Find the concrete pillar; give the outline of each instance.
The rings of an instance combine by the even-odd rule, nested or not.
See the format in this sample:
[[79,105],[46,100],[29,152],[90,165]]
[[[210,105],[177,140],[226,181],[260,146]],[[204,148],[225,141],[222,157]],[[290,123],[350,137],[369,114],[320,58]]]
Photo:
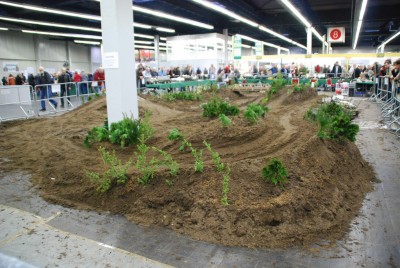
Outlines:
[[159,35],[156,35],[154,38],[155,57],[155,61],[157,69],[159,68],[160,62],[160,57],[159,42],[160,38],[159,40]]
[[103,39],[103,66],[105,70],[105,75],[107,83],[107,100],[108,124],[122,120],[124,115],[131,116],[135,119],[139,119],[136,78],[134,46],[134,39],[132,25],[133,21],[132,0],[101,0],[102,33]]
[[312,29],[313,28],[309,27],[306,29],[307,33],[307,54],[312,54]]
[[380,53],[384,53],[385,46],[383,43],[381,46]]
[[225,52],[224,57],[224,66],[228,65],[229,61],[228,56],[228,42],[229,38],[228,33],[228,29],[223,29],[224,39],[224,47],[225,49],[224,54]]
[[70,50],[70,45],[69,41],[66,41],[66,60],[68,61],[69,65],[70,68],[72,69],[71,55]]
[[281,48],[279,48],[281,47],[277,48],[277,55],[280,55],[281,53]]
[[326,35],[323,35],[322,48],[322,54],[326,54],[325,53],[326,44],[325,46],[326,39]]

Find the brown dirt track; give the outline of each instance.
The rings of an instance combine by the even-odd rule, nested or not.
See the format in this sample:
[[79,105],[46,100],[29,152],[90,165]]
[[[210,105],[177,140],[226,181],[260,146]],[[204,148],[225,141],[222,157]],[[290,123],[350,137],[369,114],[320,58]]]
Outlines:
[[[201,116],[201,102],[179,101],[170,103],[147,95],[139,100],[141,114],[145,111],[152,111],[151,122],[156,131],[149,144],[161,148],[171,154],[181,167],[180,173],[172,186],[166,186],[167,173],[162,171],[146,186],[141,186],[137,181],[137,172],[132,169],[129,173],[131,180],[124,186],[119,184],[105,194],[94,191],[96,187],[84,174],[84,170],[103,171],[103,165],[96,147],[87,150],[82,143],[87,131],[93,127],[102,125],[106,116],[105,97],[93,101],[69,113],[55,117],[5,123],[0,125],[0,158],[8,158],[12,160],[1,163],[1,170],[23,170],[32,174],[32,179],[45,199],[65,206],[124,214],[129,219],[141,225],[161,225],[196,239],[228,245],[252,247],[286,247],[309,244],[321,240],[333,240],[341,238],[347,231],[350,221],[358,212],[365,193],[371,190],[371,180],[374,176],[372,169],[362,158],[356,146],[351,142],[340,143],[320,140],[316,135],[316,127],[303,119],[304,112],[317,102],[318,97],[310,95],[305,98],[291,98],[284,91],[269,103],[270,112],[260,123],[253,125],[244,120],[243,115],[231,118],[235,125],[223,129],[218,119],[211,120]],[[212,167],[211,157],[205,152],[205,172],[193,173],[193,158],[189,152],[179,152],[177,142],[167,140],[168,130],[178,127],[195,147],[201,148],[203,140],[210,142],[213,148],[220,153],[222,161],[230,163],[232,169],[229,196],[230,206],[221,206],[222,178]],[[289,181],[283,190],[262,180],[261,169],[273,156],[282,159],[289,172]],[[260,101],[266,93],[248,93],[241,97],[225,90],[221,96],[240,106],[243,111],[247,104]],[[115,149],[120,158],[126,160],[133,155],[135,147],[125,148],[103,144],[108,149]]]

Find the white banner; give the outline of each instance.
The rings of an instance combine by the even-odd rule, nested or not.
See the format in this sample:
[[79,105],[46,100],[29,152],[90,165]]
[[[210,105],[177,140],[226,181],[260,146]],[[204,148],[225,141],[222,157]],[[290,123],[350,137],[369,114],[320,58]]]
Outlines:
[[14,62],[3,62],[3,70],[4,72],[13,73],[19,72],[19,68],[18,63]]

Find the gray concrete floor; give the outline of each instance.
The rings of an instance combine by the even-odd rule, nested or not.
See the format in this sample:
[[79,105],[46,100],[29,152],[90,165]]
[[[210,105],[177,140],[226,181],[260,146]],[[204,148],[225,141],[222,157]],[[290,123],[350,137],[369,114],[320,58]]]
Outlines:
[[[284,250],[252,249],[233,247],[227,247],[189,239],[162,228],[138,226],[127,221],[123,216],[70,209],[47,203],[38,196],[37,191],[29,182],[29,175],[18,171],[10,173],[0,173],[0,254],[0,264],[2,268],[2,256],[13,257],[37,267],[166,267],[170,266],[181,267],[367,267],[400,267],[400,197],[400,140],[386,129],[382,123],[378,106],[363,99],[355,99],[355,104],[359,105],[361,112],[357,122],[362,126],[356,143],[364,157],[374,168],[381,183],[375,184],[374,190],[366,196],[358,216],[353,220],[348,234],[341,241],[335,241],[335,247],[328,241],[322,241],[307,250],[296,248]],[[29,267],[27,266],[7,266],[11,267]]]

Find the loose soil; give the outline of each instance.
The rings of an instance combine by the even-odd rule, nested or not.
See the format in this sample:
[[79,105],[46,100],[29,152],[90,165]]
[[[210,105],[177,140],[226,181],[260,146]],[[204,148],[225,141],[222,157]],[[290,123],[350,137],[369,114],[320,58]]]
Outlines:
[[[101,126],[106,115],[106,99],[102,97],[61,116],[3,123],[0,126],[0,157],[13,160],[1,163],[1,170],[23,170],[32,174],[32,182],[38,186],[41,196],[47,200],[64,206],[123,214],[131,221],[146,226],[164,226],[195,239],[232,246],[280,248],[311,244],[318,241],[341,239],[348,229],[349,224],[360,208],[365,193],[371,190],[371,179],[375,178],[372,169],[362,158],[358,149],[353,143],[322,140],[316,137],[316,126],[302,118],[309,106],[317,105],[318,97],[314,94],[309,94],[305,97],[288,96],[286,90],[283,90],[268,103],[271,112],[257,124],[249,124],[242,115],[232,118],[233,126],[224,129],[219,120],[202,117],[201,103],[211,97],[211,93],[205,94],[205,100],[196,102],[188,101],[168,102],[160,98],[146,95],[139,98],[140,113],[151,111],[151,122],[156,131],[147,144],[166,150],[181,165],[178,177],[170,177],[166,170],[158,172],[148,185],[142,186],[137,182],[138,172],[131,167],[128,175],[130,179],[126,185],[116,185],[105,193],[96,192],[96,185],[85,176],[85,170],[101,172],[105,170],[95,145],[90,149],[83,148],[83,140],[93,126]],[[213,148],[220,153],[222,161],[231,165],[231,172],[228,207],[221,204],[222,190],[222,175],[216,172],[209,154],[204,150],[205,168],[204,173],[194,173],[192,156],[189,151],[179,152],[179,142],[167,140],[168,131],[177,127],[196,148],[203,148],[203,140],[211,143]],[[262,180],[261,169],[274,157],[281,159],[289,171],[288,183],[282,188]],[[243,112],[248,103],[261,101],[266,95],[262,92],[236,94],[227,89],[219,93],[222,98],[238,105]],[[134,155],[135,147],[125,148],[102,143],[108,149],[115,149],[117,155],[125,161]],[[166,178],[174,182],[172,186],[166,185]]]

